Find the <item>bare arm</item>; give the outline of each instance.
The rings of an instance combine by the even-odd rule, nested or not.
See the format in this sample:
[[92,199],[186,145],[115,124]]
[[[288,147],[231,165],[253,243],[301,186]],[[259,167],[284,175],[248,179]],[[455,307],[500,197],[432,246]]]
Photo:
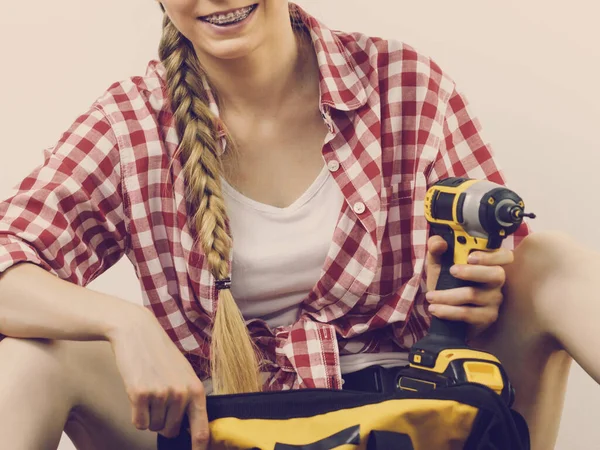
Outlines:
[[147,313],[144,308],[129,302],[79,286],[59,278],[38,266],[29,263],[17,264],[0,275],[0,333],[14,338],[35,338],[58,339],[87,341],[92,340],[106,340],[126,320],[134,323],[138,315]]
[[184,414],[188,415],[192,433],[194,450],[204,449],[208,438],[208,424],[204,389],[189,363],[161,328],[152,313],[142,307],[114,297],[96,292],[60,279],[34,264],[23,263],[6,270],[0,277],[0,333],[17,338],[38,338],[76,340],[106,340],[111,342],[119,371],[124,381],[132,407],[132,422],[140,429],[151,429],[172,438],[178,434]]

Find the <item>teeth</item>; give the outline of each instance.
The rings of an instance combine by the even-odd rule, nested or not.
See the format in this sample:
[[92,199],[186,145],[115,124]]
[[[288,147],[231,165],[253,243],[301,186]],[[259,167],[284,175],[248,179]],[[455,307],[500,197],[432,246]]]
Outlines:
[[217,14],[205,17],[202,19],[212,24],[222,25],[224,24],[238,22],[247,18],[250,13],[253,9],[253,6],[243,8],[227,14]]

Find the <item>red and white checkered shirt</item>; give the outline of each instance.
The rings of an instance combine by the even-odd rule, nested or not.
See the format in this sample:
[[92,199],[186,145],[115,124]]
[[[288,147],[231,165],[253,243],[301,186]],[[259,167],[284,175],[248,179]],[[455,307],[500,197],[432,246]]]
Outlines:
[[[426,332],[429,322],[424,299],[424,265],[428,232],[423,202],[427,187],[441,178],[457,176],[505,182],[476,123],[454,83],[434,62],[403,43],[334,31],[298,8],[313,40],[320,71],[321,113],[330,131],[321,152],[345,199],[320,279],[304,299],[299,320],[292,325],[271,329],[260,319],[248,323],[251,334],[267,360],[264,370],[271,373],[264,388],[270,390],[309,387],[341,388],[339,355],[364,352],[405,351]],[[79,117],[53,148],[45,152],[45,162],[20,183],[15,194],[0,205],[0,272],[23,260],[37,264],[63,279],[85,286],[126,255],[134,266],[142,288],[144,304],[151,309],[175,344],[185,353],[205,380],[212,319],[217,308],[215,282],[200,247],[196,246],[186,210],[181,160],[174,157],[179,142],[165,98],[165,67],[153,60],[144,76],[113,84],[88,112]],[[524,225],[514,238],[521,239],[528,231]],[[218,108],[210,92],[211,109],[218,115]],[[512,235],[505,244],[514,246]]]

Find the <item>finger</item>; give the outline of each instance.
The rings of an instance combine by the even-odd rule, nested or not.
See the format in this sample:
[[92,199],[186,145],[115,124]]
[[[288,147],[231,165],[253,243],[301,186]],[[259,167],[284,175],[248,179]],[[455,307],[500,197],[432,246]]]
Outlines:
[[428,239],[427,246],[428,252],[434,257],[440,257],[448,248],[447,242],[440,236],[432,236]]
[[187,403],[183,391],[178,391],[173,394],[171,401],[168,406],[166,416],[164,428],[158,432],[168,438],[173,438],[179,435],[181,431],[181,424],[186,411]]
[[443,290],[431,291],[426,294],[427,301],[432,304],[441,304],[453,306],[469,305],[482,306],[493,306],[497,307],[502,303],[503,297],[501,290],[497,289],[481,289],[473,287],[462,287],[453,289]]
[[132,422],[137,429],[144,430],[148,429],[149,423],[149,398],[148,394],[144,393],[133,392],[129,396],[132,406]]
[[498,317],[498,309],[493,307],[453,306],[440,304],[430,305],[429,310],[432,315],[439,318],[454,321],[461,321],[477,327],[486,327],[494,323]]
[[207,450],[209,441],[209,428],[206,407],[206,398],[203,388],[197,388],[192,394],[191,400],[187,409],[187,414],[189,419],[191,432],[192,450]]
[[428,241],[428,247],[426,259],[426,266],[425,270],[427,275],[427,282],[428,290],[434,289],[441,270],[441,262],[442,256],[448,247],[446,242],[441,236],[432,236]]
[[158,431],[163,429],[165,425],[167,407],[169,399],[169,396],[167,392],[162,393],[157,393],[153,395],[150,401],[149,409],[150,413],[150,424],[149,429],[152,431]]
[[476,251],[470,254],[468,258],[468,263],[489,266],[499,265],[499,266],[511,264],[514,260],[514,255],[513,251],[503,248],[497,250],[492,252],[486,252]]
[[456,264],[450,268],[450,273],[456,278],[468,281],[484,284],[490,287],[499,287],[503,286],[506,280],[506,275],[504,269],[500,266],[465,265]]

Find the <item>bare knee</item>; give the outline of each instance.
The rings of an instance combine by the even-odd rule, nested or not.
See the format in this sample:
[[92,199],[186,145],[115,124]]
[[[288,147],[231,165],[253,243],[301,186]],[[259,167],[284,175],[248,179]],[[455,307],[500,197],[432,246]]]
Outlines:
[[15,367],[25,366],[34,370],[41,376],[55,378],[63,378],[66,374],[63,358],[65,352],[60,342],[44,339],[26,339],[6,337],[0,343],[0,360],[5,361],[10,360],[11,366]]
[[514,251],[514,262],[505,267],[506,275],[505,296],[507,300],[519,303],[522,312],[539,312],[537,308],[545,306],[539,303],[553,297],[545,295],[549,286],[553,286],[557,280],[564,280],[577,273],[586,263],[591,258],[600,259],[591,252],[583,247],[574,239],[566,233],[555,231],[545,231],[529,234]]
[[503,291],[504,299],[497,322],[485,333],[473,341],[474,345],[486,348],[493,344],[495,351],[503,352],[503,348],[537,348],[541,345],[554,345],[548,338],[544,330],[545,326],[542,317],[546,299],[540,294],[544,289],[548,279],[552,278],[559,271],[562,264],[561,255],[571,244],[572,239],[568,235],[558,232],[539,232],[528,235],[514,251],[514,262],[504,267],[506,274],[506,280]]
[[10,367],[16,375],[21,377],[21,382],[28,385],[32,383],[41,384],[55,398],[61,398],[72,408],[82,402],[88,389],[88,380],[91,371],[97,372],[100,376],[107,371],[106,367],[111,363],[112,353],[108,342],[85,342],[62,340],[34,339],[26,339],[5,337],[0,343],[0,361],[10,361]]
[[3,367],[1,382],[20,395],[26,403],[37,402],[33,398],[27,399],[28,395],[43,396],[45,404],[52,404],[57,416],[64,415],[66,420],[76,400],[74,385],[67,361],[67,347],[63,342],[44,339],[26,339],[6,337],[0,341],[0,361],[11,361]]
[[591,262],[597,265],[600,261],[600,256],[584,246],[572,236],[562,231],[544,231],[533,233],[527,236],[515,250],[515,262],[507,268],[512,278],[526,280],[530,283],[543,281],[550,277],[570,275],[575,273]]
[[[37,416],[34,420],[46,424],[46,428],[56,434],[56,440],[64,430],[79,449],[117,448],[156,449],[156,432],[138,430],[131,424],[131,408],[123,382],[118,371],[110,343],[101,341],[83,342],[75,341],[5,338],[0,344],[0,361],[9,361],[0,373],[0,383],[5,382],[15,386],[17,390],[13,396],[15,405],[24,404],[21,416],[33,421],[31,410],[35,409]],[[48,432],[43,430],[43,435],[35,438],[46,439]],[[41,412],[40,404],[46,408]],[[38,448],[33,445],[26,448]]]
[[586,248],[571,236],[565,233],[556,231],[546,231],[532,234],[526,237],[516,249],[514,263],[506,266],[505,305],[511,321],[517,322],[526,329],[535,331],[536,336],[545,336],[550,338],[550,344],[555,343],[554,339],[557,334],[557,326],[568,322],[568,314],[578,301],[581,309],[581,302],[596,302],[594,296],[583,294],[588,286],[595,285],[596,274],[600,268],[600,255]]

